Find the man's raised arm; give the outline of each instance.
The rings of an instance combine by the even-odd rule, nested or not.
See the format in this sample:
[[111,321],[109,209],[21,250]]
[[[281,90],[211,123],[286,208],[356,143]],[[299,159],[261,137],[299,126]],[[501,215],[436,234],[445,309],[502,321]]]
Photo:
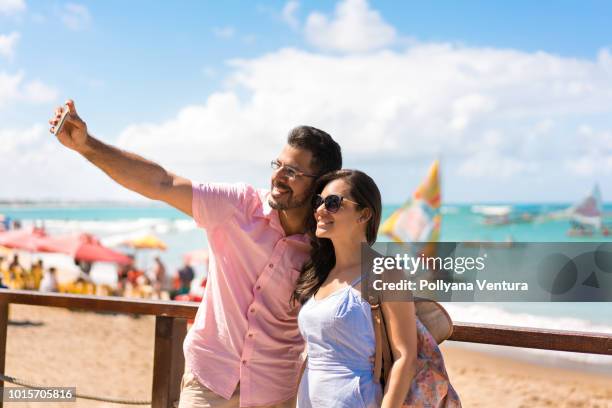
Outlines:
[[[86,124],[78,115],[73,101],[69,100],[66,104],[70,110],[59,133],[55,135],[63,145],[79,153],[118,183],[127,188],[151,199],[163,201],[192,217],[192,186],[189,180],[170,173],[161,166],[138,155],[125,151],[104,143],[96,139],[88,133]],[[53,134],[65,107],[57,107],[54,116],[49,122],[52,126],[50,130]]]

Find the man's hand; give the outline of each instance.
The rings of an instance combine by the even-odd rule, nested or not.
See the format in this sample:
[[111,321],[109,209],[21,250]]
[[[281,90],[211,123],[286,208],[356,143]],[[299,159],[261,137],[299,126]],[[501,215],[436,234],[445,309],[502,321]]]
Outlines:
[[[69,99],[66,103],[69,112],[60,131],[55,136],[65,146],[76,151],[118,183],[126,188],[151,199],[163,201],[176,208],[192,217],[192,186],[191,181],[169,172],[159,165],[136,154],[125,151],[104,143],[88,134],[87,125],[78,115],[73,101]],[[53,134],[66,107],[57,107],[54,117],[49,120],[51,127],[49,131]]]
[[[59,133],[55,135],[62,144],[67,147],[78,152],[82,152],[85,148],[88,140],[87,125],[78,115],[73,100],[68,100],[65,105],[67,105],[69,112]],[[55,113],[53,118],[49,120],[49,124],[51,125],[50,132],[55,134],[55,129],[66,106],[63,106],[56,108]]]

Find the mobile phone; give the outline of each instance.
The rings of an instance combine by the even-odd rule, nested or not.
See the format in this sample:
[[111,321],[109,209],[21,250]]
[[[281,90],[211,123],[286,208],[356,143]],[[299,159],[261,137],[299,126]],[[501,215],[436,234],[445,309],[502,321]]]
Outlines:
[[58,123],[55,128],[55,134],[58,135],[69,113],[69,108],[66,104],[64,107],[64,110],[60,118]]

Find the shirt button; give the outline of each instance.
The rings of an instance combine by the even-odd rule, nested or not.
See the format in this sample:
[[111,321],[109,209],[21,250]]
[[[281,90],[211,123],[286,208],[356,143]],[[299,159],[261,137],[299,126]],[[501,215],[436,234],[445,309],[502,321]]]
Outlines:
[[256,290],[261,290],[261,286],[259,285],[257,285],[256,288]]
[[253,337],[253,333],[248,333],[248,337],[251,338]]
[[273,268],[274,264],[272,263],[271,262],[268,266],[270,267],[268,268]]
[[242,364],[245,365],[247,364],[247,360],[245,359],[246,360],[242,360]]
[[250,311],[251,313],[255,313],[255,308],[251,308]]

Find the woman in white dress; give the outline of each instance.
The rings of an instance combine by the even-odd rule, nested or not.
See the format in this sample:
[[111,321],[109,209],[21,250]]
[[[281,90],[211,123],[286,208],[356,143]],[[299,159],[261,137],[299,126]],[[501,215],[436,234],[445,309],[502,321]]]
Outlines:
[[383,390],[373,375],[375,339],[369,303],[361,297],[361,246],[364,242],[371,245],[375,242],[380,221],[382,204],[379,190],[373,180],[362,172],[354,170],[341,170],[323,176],[316,186],[314,203],[315,211],[310,231],[313,246],[310,260],[305,264],[294,294],[294,299],[303,305],[298,316],[300,331],[305,339],[308,359],[298,390],[298,408],[342,408],[401,407],[416,370],[417,346],[415,312],[413,302],[383,302],[382,307],[394,359],[388,382]]

